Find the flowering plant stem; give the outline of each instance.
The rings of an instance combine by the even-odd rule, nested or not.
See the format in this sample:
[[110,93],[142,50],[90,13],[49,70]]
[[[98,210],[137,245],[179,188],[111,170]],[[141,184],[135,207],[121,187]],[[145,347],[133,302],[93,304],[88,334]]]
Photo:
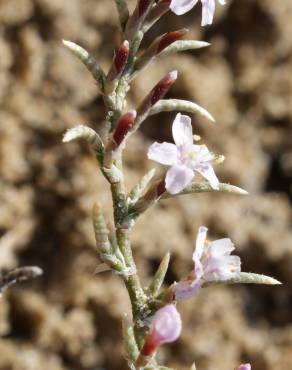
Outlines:
[[[182,327],[180,316],[175,307],[175,300],[185,299],[195,294],[200,288],[219,283],[251,283],[277,285],[279,281],[261,275],[241,273],[239,257],[230,255],[234,248],[230,239],[221,239],[208,244],[205,239],[207,228],[201,227],[198,234],[195,251],[193,256],[194,268],[186,278],[164,290],[162,288],[170,257],[168,253],[164,256],[148,288],[143,289],[136,267],[131,244],[131,232],[137,218],[158,200],[193,193],[218,192],[244,195],[248,193],[233,185],[219,183],[212,164],[219,164],[224,156],[218,156],[208,150],[207,146],[194,144],[194,139],[190,117],[178,113],[172,127],[175,145],[171,143],[155,143],[149,148],[148,158],[170,167],[167,172],[154,179],[154,170],[146,174],[130,192],[126,191],[123,167],[123,150],[130,135],[134,133],[147,118],[164,111],[182,111],[201,115],[210,121],[214,121],[212,115],[196,103],[183,100],[163,98],[177,78],[177,71],[170,72],[155,85],[142,101],[137,109],[125,112],[126,98],[132,80],[152,61],[170,53],[185,50],[192,50],[207,46],[207,43],[190,40],[179,40],[186,33],[185,30],[167,33],[159,37],[143,53],[139,51],[144,35],[160,17],[164,15],[170,8],[177,13],[182,13],[193,6],[193,1],[185,2],[178,0],[137,0],[136,8],[130,16],[126,0],[115,0],[119,16],[122,43],[118,46],[108,73],[104,72],[98,62],[86,50],[70,41],[64,41],[64,45],[77,56],[93,76],[102,95],[106,110],[106,114],[102,137],[93,129],[80,125],[67,131],[63,139],[64,143],[76,139],[83,139],[90,144],[95,153],[101,172],[110,185],[113,206],[114,232],[110,232],[99,204],[95,205],[93,212],[93,223],[99,255],[103,262],[98,269],[99,272],[109,269],[121,276],[128,292],[132,309],[132,319],[125,318],[123,324],[123,336],[130,369],[167,369],[156,364],[155,353],[160,345],[174,341],[179,337]],[[203,176],[207,181],[193,181],[196,174]],[[210,22],[212,13],[208,12],[209,18],[203,21]],[[204,9],[203,18],[206,11],[206,3]],[[225,1],[219,0],[222,5]]]

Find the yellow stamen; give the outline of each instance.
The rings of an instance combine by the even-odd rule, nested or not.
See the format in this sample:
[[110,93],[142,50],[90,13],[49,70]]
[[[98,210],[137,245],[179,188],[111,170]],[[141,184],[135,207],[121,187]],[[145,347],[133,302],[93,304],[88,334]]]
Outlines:
[[223,155],[215,155],[214,162],[216,164],[220,164],[224,162],[225,160],[225,156]]
[[201,136],[197,135],[193,135],[193,140],[196,142],[201,140]]

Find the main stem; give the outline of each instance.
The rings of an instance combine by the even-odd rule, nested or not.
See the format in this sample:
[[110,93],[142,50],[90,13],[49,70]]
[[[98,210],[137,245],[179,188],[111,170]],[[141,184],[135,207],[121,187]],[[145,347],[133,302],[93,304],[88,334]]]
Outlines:
[[[126,194],[123,177],[122,175],[119,181],[111,184],[111,189],[114,213],[115,229],[117,242],[129,271],[129,275],[124,275],[124,281],[129,294],[132,308],[134,322],[142,316],[145,309],[146,296],[141,285],[139,277],[137,273],[136,265],[133,256],[130,237],[131,231],[131,226],[122,222],[128,214],[126,199]],[[119,164],[119,168],[122,174],[122,160],[121,156],[114,162]]]

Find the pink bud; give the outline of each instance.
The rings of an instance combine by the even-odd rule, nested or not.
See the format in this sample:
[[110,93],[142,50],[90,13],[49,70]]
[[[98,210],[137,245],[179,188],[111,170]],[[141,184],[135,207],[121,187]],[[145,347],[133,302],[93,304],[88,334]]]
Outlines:
[[156,188],[157,192],[157,198],[159,198],[165,191],[166,193],[166,188],[165,179],[162,180],[158,183]]
[[141,104],[138,110],[138,115],[141,116],[147,113],[152,106],[158,101],[163,98],[170,88],[173,85],[177,78],[177,71],[175,70],[173,71],[168,73],[163,79],[159,81],[145,98]]
[[127,62],[129,54],[129,43],[126,39],[121,46],[117,51],[116,56],[114,61],[116,69],[118,74],[123,70]]
[[137,114],[135,110],[132,110],[125,114],[118,120],[116,128],[113,135],[113,139],[116,145],[119,146],[133,125]]
[[239,370],[251,370],[251,366],[248,362],[247,364],[241,364],[238,369]]
[[146,339],[143,347],[141,351],[141,355],[147,357],[153,354],[158,347],[166,343],[170,343],[176,340],[180,336],[181,330],[182,325],[180,315],[174,305],[168,304],[157,311],[154,316],[151,328],[149,333]]
[[140,0],[138,6],[138,8],[139,16],[142,17],[147,13],[151,6],[153,2],[153,0]]
[[125,67],[127,63],[129,54],[129,41],[125,40],[122,45],[118,48],[114,57],[112,65],[108,74],[107,79],[108,81],[112,81],[119,78]]
[[184,29],[180,30],[169,32],[162,36],[159,42],[156,53],[158,54],[174,42],[182,38],[188,31],[187,29]]
[[151,106],[153,106],[158,100],[162,99],[176,80],[177,78],[177,72],[176,70],[169,73],[153,88],[151,96]]

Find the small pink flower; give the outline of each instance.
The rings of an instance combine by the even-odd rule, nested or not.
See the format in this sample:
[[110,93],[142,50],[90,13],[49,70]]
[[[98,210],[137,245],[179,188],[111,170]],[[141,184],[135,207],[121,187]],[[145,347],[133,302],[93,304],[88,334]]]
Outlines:
[[151,145],[148,151],[148,158],[162,164],[171,166],[167,172],[165,180],[166,188],[172,195],[178,193],[187,187],[192,181],[195,175],[195,171],[199,173],[208,180],[213,189],[218,189],[219,183],[212,166],[212,162],[215,157],[207,148],[205,145],[197,145],[193,144],[193,135],[191,121],[191,117],[178,113],[173,123],[172,130],[173,137],[175,144],[165,142],[160,144],[156,142]]
[[247,364],[243,364],[239,366],[238,370],[251,370],[251,366],[248,362]]
[[155,313],[150,331],[145,340],[144,346],[141,351],[141,355],[147,357],[152,355],[156,350],[160,346],[166,343],[170,343],[178,339],[180,335],[182,326],[181,319],[180,315],[177,310],[173,304],[168,304],[160,309]]
[[[174,286],[174,292],[176,300],[180,300],[189,298],[195,294],[204,282],[221,281],[225,281],[231,278],[239,276],[241,263],[239,256],[229,255],[234,249],[234,245],[230,239],[226,238],[206,243],[207,227],[200,226],[196,242],[196,247],[193,254],[194,268],[185,280],[181,281]],[[245,370],[244,368],[240,370]]]
[[[201,0],[202,6],[202,21],[201,25],[203,26],[212,24],[215,8],[216,0]],[[189,11],[197,4],[198,0],[171,0],[170,8],[175,14],[180,15],[184,14]],[[219,4],[223,5],[226,4],[225,0],[218,0]]]

